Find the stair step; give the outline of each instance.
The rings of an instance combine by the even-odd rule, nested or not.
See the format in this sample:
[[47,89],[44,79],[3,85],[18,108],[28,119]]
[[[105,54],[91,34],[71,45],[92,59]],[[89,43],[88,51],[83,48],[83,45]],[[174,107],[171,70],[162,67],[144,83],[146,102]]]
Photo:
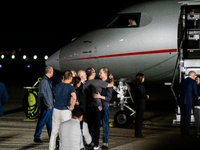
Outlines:
[[200,59],[185,59],[184,62],[184,68],[200,68]]

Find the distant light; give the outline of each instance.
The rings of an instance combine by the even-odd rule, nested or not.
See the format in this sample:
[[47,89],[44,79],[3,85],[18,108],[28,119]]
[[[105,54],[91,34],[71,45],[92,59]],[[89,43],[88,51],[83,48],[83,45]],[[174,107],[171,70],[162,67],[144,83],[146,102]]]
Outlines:
[[30,65],[27,65],[27,68],[30,68]]
[[170,85],[173,84],[169,82],[165,82],[164,85]]
[[11,58],[14,59],[15,59],[15,55],[12,55]]
[[19,48],[19,52],[21,52],[21,48]]
[[23,59],[26,59],[28,57],[25,55],[23,55]]
[[1,59],[4,59],[6,57],[3,55],[1,55]]
[[45,54],[44,59],[47,60],[48,58],[47,54],[46,56]]
[[34,59],[36,60],[37,59],[37,55],[34,55],[33,58]]
[[2,68],[2,65],[0,63],[0,68]]

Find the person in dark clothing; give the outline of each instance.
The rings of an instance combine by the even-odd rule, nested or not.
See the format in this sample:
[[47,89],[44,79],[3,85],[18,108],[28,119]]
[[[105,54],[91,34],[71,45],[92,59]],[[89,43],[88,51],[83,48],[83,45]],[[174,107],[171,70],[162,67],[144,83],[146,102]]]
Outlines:
[[88,76],[88,81],[84,84],[83,89],[84,93],[86,97],[87,105],[87,114],[86,112],[87,117],[87,121],[90,133],[91,134],[93,124],[94,126],[94,149],[99,149],[99,145],[100,127],[101,113],[102,107],[102,103],[100,98],[95,98],[94,99],[93,94],[97,94],[101,93],[103,88],[112,87],[114,86],[114,78],[111,74],[109,77],[111,80],[111,82],[109,83],[102,81],[98,79],[94,79],[96,74],[94,69],[93,68],[89,68],[86,70],[87,78]]
[[136,88],[135,95],[136,111],[135,128],[135,137],[142,137],[142,129],[143,117],[146,103],[146,99],[149,99],[149,95],[146,94],[146,90],[143,84],[143,83],[145,79],[144,74],[140,73],[138,73],[135,78],[135,82]]
[[179,103],[180,108],[181,112],[181,137],[188,137],[189,135],[190,126],[191,114],[191,110],[194,104],[193,103],[194,99],[198,100],[199,96],[198,97],[197,86],[197,82],[194,80],[196,75],[196,72],[192,71],[189,72],[189,77],[186,77],[188,78],[182,80],[180,84],[179,91],[180,98]]
[[[76,92],[76,96],[78,97],[79,93],[78,89],[81,85],[81,78],[77,76],[75,77],[73,77],[73,79],[71,83],[71,85],[72,83],[74,87]],[[79,101],[78,98],[75,104],[75,107],[78,107],[79,105]]]
[[8,103],[8,95],[7,90],[5,86],[1,81],[0,83],[0,116],[3,116],[4,115],[4,111],[3,106],[7,101]]
[[[200,100],[198,100],[194,99],[194,112],[195,122],[196,132],[198,139],[200,136]],[[199,97],[200,95],[200,78],[197,76],[195,79],[197,83],[197,90]]]
[[[102,102],[102,116],[103,132],[103,144],[101,148],[103,150],[107,150],[108,148],[109,132],[109,109],[110,101],[112,97],[113,89],[111,86],[110,88],[108,88],[102,89],[102,91],[101,95],[99,94],[97,94],[97,98],[101,98]],[[110,83],[110,81],[108,77],[109,73],[109,69],[107,67],[103,67],[102,69],[101,67],[99,74],[100,80],[101,80],[105,82]]]
[[85,122],[87,118],[86,117],[86,101],[85,96],[83,92],[83,85],[85,84],[87,77],[87,76],[84,70],[80,70],[79,72],[78,70],[78,75],[81,79],[81,84],[79,88],[77,89],[78,95],[77,94],[77,99],[79,103],[79,107],[83,108],[84,112],[83,119]]
[[54,90],[53,84],[51,78],[52,76],[53,78],[54,71],[52,67],[49,66],[45,68],[45,74],[39,84],[39,91],[38,95],[37,104],[41,112],[40,113],[34,136],[34,142],[40,143],[42,142],[40,138],[42,131],[43,128],[46,124],[49,137],[50,139],[52,127],[52,118],[53,108]]

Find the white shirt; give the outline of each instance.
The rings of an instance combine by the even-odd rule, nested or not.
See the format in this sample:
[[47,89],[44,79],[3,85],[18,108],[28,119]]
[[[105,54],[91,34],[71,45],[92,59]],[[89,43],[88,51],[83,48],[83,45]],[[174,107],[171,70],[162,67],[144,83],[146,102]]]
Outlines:
[[[72,118],[72,119],[69,120],[61,123],[59,131],[60,144],[61,144],[59,149],[62,150],[81,150],[79,149],[83,148],[83,144],[82,133],[80,127],[80,121],[77,119]],[[89,132],[87,123],[83,122],[83,135],[86,143],[89,144],[90,144],[92,140],[90,135]]]

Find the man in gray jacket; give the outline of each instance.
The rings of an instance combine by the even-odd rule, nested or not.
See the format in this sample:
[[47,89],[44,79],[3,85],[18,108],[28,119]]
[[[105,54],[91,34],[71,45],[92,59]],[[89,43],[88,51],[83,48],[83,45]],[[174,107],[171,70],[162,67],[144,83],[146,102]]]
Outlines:
[[83,149],[84,145],[83,144],[83,136],[86,143],[86,144],[90,144],[92,140],[89,132],[88,129],[87,123],[83,122],[81,122],[83,119],[83,113],[84,113],[82,108],[80,107],[76,107],[72,112],[72,119],[69,120],[61,123],[60,126],[59,132],[60,142],[60,146],[59,150],[79,150]]
[[39,143],[42,142],[40,138],[40,137],[43,128],[46,124],[49,137],[50,137],[52,128],[52,118],[53,106],[53,102],[54,88],[52,82],[50,78],[53,76],[54,72],[53,68],[51,67],[46,67],[45,70],[45,74],[39,84],[39,90],[37,104],[41,112],[40,113],[40,117],[39,115],[38,121],[35,132],[34,137],[34,141]]

